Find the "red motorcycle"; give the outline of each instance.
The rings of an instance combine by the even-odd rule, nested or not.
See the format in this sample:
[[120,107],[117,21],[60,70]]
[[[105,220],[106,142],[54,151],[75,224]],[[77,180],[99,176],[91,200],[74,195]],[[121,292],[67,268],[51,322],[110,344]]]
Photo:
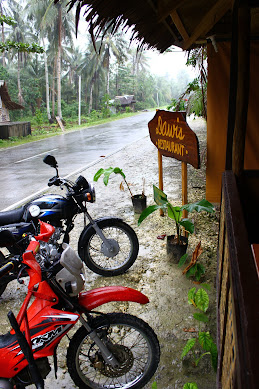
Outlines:
[[[118,286],[104,287],[82,292],[84,282],[82,261],[72,249],[66,243],[60,258],[55,261],[48,261],[45,256],[43,261],[37,262],[36,256],[40,254],[40,241],[47,242],[56,229],[50,225],[41,221],[40,235],[30,238],[28,248],[21,257],[14,257],[0,269],[0,277],[15,267],[26,270],[29,276],[28,293],[16,318],[10,311],[8,317],[13,328],[6,334],[0,336],[0,387],[4,389],[24,388],[33,383],[40,389],[44,387],[44,379],[51,369],[47,356],[53,356],[55,373],[57,372],[57,347],[60,341],[78,321],[82,324],[70,340],[67,352],[67,368],[75,384],[80,388],[141,388],[148,383],[155,372],[159,362],[160,352],[159,343],[155,334],[149,325],[142,320],[129,314],[117,313],[104,314],[92,311],[103,304],[113,301],[133,301],[142,304],[148,303],[148,298],[140,292],[130,288]],[[1,231],[0,236],[0,246],[5,247],[14,243],[13,237],[10,231]]]

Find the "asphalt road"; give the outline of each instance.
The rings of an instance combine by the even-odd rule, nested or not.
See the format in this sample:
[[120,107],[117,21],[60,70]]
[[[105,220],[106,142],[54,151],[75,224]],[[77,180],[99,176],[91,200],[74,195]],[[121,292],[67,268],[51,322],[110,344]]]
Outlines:
[[[66,177],[82,170],[86,167],[115,152],[127,145],[149,134],[148,129],[148,123],[154,116],[156,112],[145,112],[129,118],[117,120],[110,123],[91,127],[77,131],[64,134],[47,139],[7,149],[0,150],[1,165],[0,166],[0,186],[1,190],[0,199],[0,211],[11,209],[17,207],[45,189],[49,178],[55,175],[55,170],[42,162],[45,155],[50,154],[54,155],[58,162],[60,177]],[[94,177],[85,177],[91,182]]]

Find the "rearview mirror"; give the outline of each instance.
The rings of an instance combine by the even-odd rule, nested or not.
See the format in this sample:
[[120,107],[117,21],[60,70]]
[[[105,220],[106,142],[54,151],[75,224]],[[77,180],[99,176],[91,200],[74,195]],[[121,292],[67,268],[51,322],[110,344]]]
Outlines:
[[46,155],[43,159],[43,162],[50,166],[54,168],[57,168],[58,165],[56,160],[54,156],[50,155]]

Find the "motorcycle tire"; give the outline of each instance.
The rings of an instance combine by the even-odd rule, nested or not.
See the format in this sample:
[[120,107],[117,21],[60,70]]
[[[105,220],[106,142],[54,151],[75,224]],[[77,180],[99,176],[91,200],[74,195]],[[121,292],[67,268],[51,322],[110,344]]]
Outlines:
[[114,253],[110,254],[107,250],[102,240],[93,228],[89,228],[81,240],[79,241],[78,250],[79,255],[89,269],[98,274],[104,276],[116,276],[125,273],[134,263],[137,257],[139,249],[139,244],[137,236],[133,229],[127,224],[121,220],[117,219],[107,219],[98,220],[98,225],[102,230],[105,236],[114,246]]
[[[9,277],[7,276],[4,277],[5,281],[4,281],[0,279],[0,296],[2,295],[6,288],[8,284],[8,282],[6,282],[6,277]],[[7,263],[8,261],[0,250],[0,267],[1,267]]]
[[88,332],[83,326],[79,328],[70,341],[67,356],[67,365],[70,376],[76,385],[81,389],[96,388],[94,389],[113,388],[141,388],[149,382],[157,369],[160,357],[160,349],[158,340],[156,335],[150,326],[141,319],[128,314],[118,313],[113,313],[97,317],[93,321],[91,327],[94,328],[99,336],[116,358],[120,364],[118,367],[113,367],[105,362],[98,347],[90,337]]

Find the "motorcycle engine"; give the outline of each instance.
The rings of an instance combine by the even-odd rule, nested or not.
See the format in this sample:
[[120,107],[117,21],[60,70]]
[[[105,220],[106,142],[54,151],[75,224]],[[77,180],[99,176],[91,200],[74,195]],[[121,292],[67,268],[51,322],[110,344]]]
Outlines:
[[61,255],[60,263],[63,267],[63,269],[59,271],[56,275],[56,280],[61,286],[70,296],[74,296],[78,295],[81,290],[83,289],[84,285],[84,280],[85,278],[83,272],[83,266],[82,261],[73,249],[67,244],[64,242],[62,246],[64,250]]

